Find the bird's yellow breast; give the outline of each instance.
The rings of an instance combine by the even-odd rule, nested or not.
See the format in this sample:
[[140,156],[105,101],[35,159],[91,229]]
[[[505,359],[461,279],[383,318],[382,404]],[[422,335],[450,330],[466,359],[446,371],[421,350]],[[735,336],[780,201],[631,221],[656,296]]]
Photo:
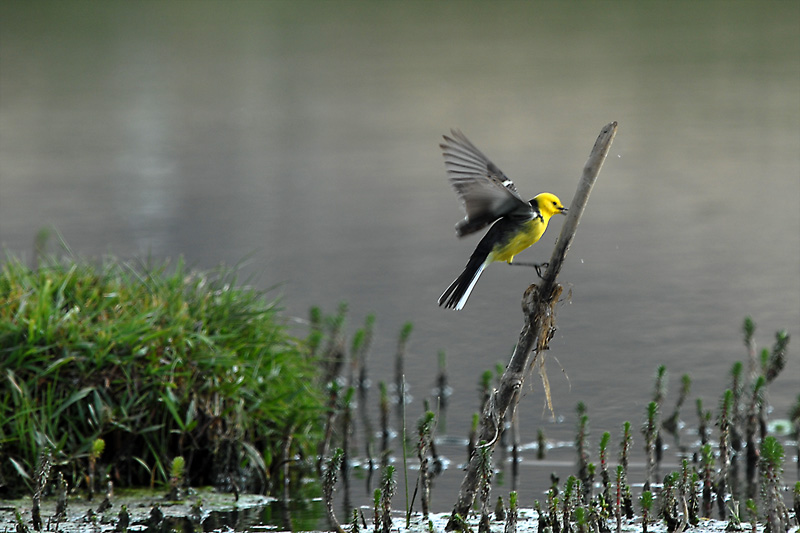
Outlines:
[[520,230],[515,233],[507,240],[496,245],[490,255],[490,261],[501,261],[512,262],[514,256],[531,246],[540,239],[547,227],[547,220],[543,221],[538,217],[521,225]]

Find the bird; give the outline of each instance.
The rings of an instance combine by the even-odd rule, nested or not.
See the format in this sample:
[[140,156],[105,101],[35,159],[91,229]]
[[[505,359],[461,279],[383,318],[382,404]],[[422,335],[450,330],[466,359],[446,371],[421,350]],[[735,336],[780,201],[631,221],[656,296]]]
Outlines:
[[490,225],[490,229],[479,242],[462,272],[441,295],[438,301],[439,306],[456,310],[462,310],[483,271],[492,262],[504,261],[511,265],[515,256],[538,241],[546,230],[550,218],[556,214],[566,214],[568,210],[554,194],[545,192],[539,194],[527,202],[520,196],[514,183],[460,131],[452,129],[450,135],[443,136],[445,142],[440,144],[449,180],[462,203],[466,214],[465,218],[456,224],[456,234],[460,238],[477,232]]

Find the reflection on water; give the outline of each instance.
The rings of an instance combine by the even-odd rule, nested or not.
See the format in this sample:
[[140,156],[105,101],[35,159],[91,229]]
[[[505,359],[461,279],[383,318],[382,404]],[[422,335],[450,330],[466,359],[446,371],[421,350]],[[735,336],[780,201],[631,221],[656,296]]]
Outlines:
[[203,531],[262,531],[266,529],[276,529],[280,531],[324,531],[329,529],[325,517],[324,505],[322,501],[318,500],[294,500],[290,502],[273,501],[261,507],[254,507],[229,511],[212,511],[202,522]]
[[[522,441],[534,442],[541,426],[550,439],[571,441],[577,401],[587,402],[593,431],[617,433],[623,421],[641,422],[656,366],[666,364],[672,376],[692,374],[693,396],[715,406],[733,361],[745,357],[738,328],[747,313],[757,321],[759,346],[769,346],[775,329],[800,330],[800,107],[800,8],[797,4],[637,3],[614,9],[598,4],[404,4],[274,2],[125,4],[4,2],[0,10],[0,242],[6,249],[28,254],[37,229],[53,224],[79,254],[184,256],[202,269],[246,259],[243,279],[252,273],[263,287],[279,284],[288,313],[303,318],[312,303],[331,309],[348,300],[355,325],[370,311],[379,318],[370,378],[391,381],[395,334],[407,319],[416,323],[405,370],[415,401],[408,409],[414,419],[433,384],[437,351],[446,350],[453,394],[446,432],[462,437],[478,404],[474,388],[480,373],[508,359],[521,324],[518,303],[532,273],[499,265],[487,269],[464,312],[439,310],[435,299],[461,269],[476,241],[455,239],[452,227],[462,216],[447,184],[437,140],[452,126],[459,127],[516,182],[523,197],[550,190],[567,201],[602,125],[617,119],[621,128],[588,206],[562,276],[573,295],[562,307],[548,365],[559,423],[542,414],[541,388],[534,376],[520,410]],[[769,392],[776,416],[783,417],[796,394],[800,373],[795,357]],[[459,478],[436,481],[434,507],[446,510],[453,501]],[[559,220],[523,260],[545,261],[561,226]],[[531,472],[530,499],[550,483],[545,472]],[[461,450],[448,451],[458,463]]]

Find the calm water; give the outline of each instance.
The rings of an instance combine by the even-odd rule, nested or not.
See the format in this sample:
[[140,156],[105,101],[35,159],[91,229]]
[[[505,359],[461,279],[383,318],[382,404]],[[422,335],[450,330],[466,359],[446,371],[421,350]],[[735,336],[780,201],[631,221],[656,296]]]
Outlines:
[[[41,227],[56,227],[75,252],[85,255],[183,257],[198,269],[244,261],[243,272],[262,287],[277,286],[289,315],[304,318],[313,303],[332,311],[341,300],[350,303],[352,330],[371,312],[377,315],[377,336],[371,358],[372,380],[392,382],[395,335],[407,319],[415,323],[406,370],[414,401],[407,410],[414,421],[432,387],[438,350],[446,350],[454,394],[443,433],[463,438],[477,404],[476,383],[481,372],[507,360],[522,325],[518,301],[534,275],[526,269],[495,265],[486,271],[465,311],[439,310],[435,299],[461,270],[477,239],[457,240],[452,227],[463,215],[446,179],[438,144],[441,134],[458,126],[515,181],[524,197],[548,190],[569,203],[592,144],[604,123],[619,120],[619,133],[590,201],[560,279],[572,289],[572,300],[559,308],[559,328],[547,359],[558,423],[544,413],[541,387],[534,377],[520,409],[522,440],[530,443],[541,426],[552,443],[572,440],[577,401],[588,403],[594,446],[603,430],[616,435],[625,419],[638,426],[650,397],[655,367],[666,363],[674,384],[666,406],[671,409],[681,374],[689,373],[695,382],[683,419],[695,425],[693,398],[715,407],[733,362],[744,357],[739,325],[748,313],[759,323],[758,345],[771,346],[774,330],[800,328],[800,4],[695,3],[561,4],[254,2],[187,3],[3,2],[0,6],[0,246],[29,258],[34,236]],[[775,417],[783,417],[800,390],[800,364],[794,343],[785,372],[769,391]],[[543,468],[523,470],[522,503],[539,497],[551,471],[572,474],[573,451]],[[433,507],[447,511],[455,499],[463,450],[444,447],[453,462],[447,476],[436,482]],[[546,261],[561,225],[559,218],[540,242],[519,260]]]

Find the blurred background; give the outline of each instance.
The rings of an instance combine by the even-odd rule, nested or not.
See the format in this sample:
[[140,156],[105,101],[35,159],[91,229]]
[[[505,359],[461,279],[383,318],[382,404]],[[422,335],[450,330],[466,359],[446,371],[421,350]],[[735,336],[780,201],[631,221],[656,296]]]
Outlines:
[[[531,376],[520,409],[522,441],[531,443],[541,427],[553,444],[573,439],[578,401],[587,403],[594,446],[604,430],[616,437],[625,419],[638,428],[651,397],[655,368],[664,363],[673,379],[667,406],[673,406],[682,373],[692,375],[693,389],[683,417],[695,426],[694,397],[713,409],[727,385],[731,364],[746,357],[740,330],[746,314],[756,320],[758,346],[771,346],[776,329],[800,332],[800,3],[712,2],[547,3],[238,1],[234,2],[3,2],[0,6],[0,246],[30,261],[35,237],[41,228],[56,228],[75,253],[86,257],[183,258],[194,268],[241,264],[242,278],[277,295],[300,336],[311,304],[333,312],[341,301],[349,303],[351,331],[370,313],[377,315],[376,338],[370,358],[370,378],[392,383],[396,337],[404,321],[415,323],[405,368],[412,401],[407,416],[415,421],[432,389],[438,351],[445,350],[453,394],[444,433],[465,437],[478,403],[478,375],[507,361],[521,328],[521,294],[536,278],[532,270],[497,264],[487,269],[463,312],[441,310],[435,300],[464,266],[478,238],[456,239],[453,225],[464,215],[447,181],[438,142],[451,127],[459,128],[513,180],[524,198],[549,190],[569,205],[588,154],[603,125],[616,119],[620,129],[586,210],[560,279],[572,293],[561,307],[548,361],[556,418],[546,412],[539,377]],[[794,341],[785,371],[769,390],[775,418],[785,418],[800,389],[800,368]],[[558,217],[538,244],[518,257],[520,261],[546,262],[564,219]],[[434,492],[434,507],[446,511],[453,502],[461,474],[455,466]],[[571,461],[531,474],[548,487],[550,470],[572,473]],[[461,463],[466,453],[459,447],[450,459]]]

